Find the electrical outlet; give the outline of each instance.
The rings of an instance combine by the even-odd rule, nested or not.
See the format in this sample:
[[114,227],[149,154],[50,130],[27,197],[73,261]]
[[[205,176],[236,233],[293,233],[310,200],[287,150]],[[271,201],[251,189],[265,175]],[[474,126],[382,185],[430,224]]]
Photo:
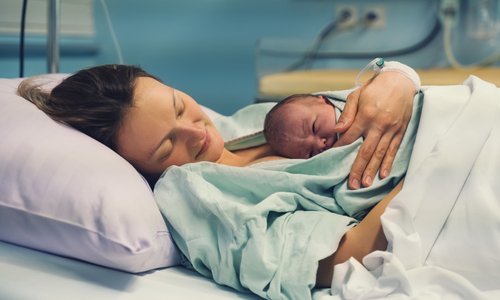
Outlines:
[[337,20],[339,20],[338,26],[342,29],[355,26],[357,24],[358,20],[358,10],[356,6],[350,5],[337,5],[335,11],[335,16]]
[[386,23],[386,14],[385,7],[381,5],[374,5],[372,6],[366,6],[363,11],[363,19],[364,23],[367,27],[374,28],[381,28],[385,27]]
[[460,5],[460,1],[456,0],[441,0],[441,5],[439,14],[439,18],[440,18],[442,22],[446,22],[450,25],[452,26],[456,25],[458,17]]

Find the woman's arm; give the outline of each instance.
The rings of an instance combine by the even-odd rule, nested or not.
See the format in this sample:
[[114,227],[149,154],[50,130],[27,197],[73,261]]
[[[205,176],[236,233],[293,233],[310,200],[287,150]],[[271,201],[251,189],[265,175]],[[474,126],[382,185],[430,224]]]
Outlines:
[[340,146],[352,143],[361,136],[365,138],[349,174],[349,188],[356,189],[362,186],[370,186],[378,170],[381,178],[388,176],[397,151],[401,142],[411,116],[413,101],[416,90],[414,82],[400,72],[388,71],[379,74],[368,84],[361,87],[350,94],[344,110],[337,124],[337,129],[341,136],[334,146]]
[[330,287],[333,275],[333,269],[335,265],[345,262],[351,257],[361,262],[363,257],[376,250],[385,250],[387,247],[387,240],[383,232],[380,218],[386,207],[402,188],[403,182],[402,180],[388,195],[375,206],[359,224],[348,231],[343,237],[336,252],[330,256],[320,261],[318,268],[316,282],[316,287]]

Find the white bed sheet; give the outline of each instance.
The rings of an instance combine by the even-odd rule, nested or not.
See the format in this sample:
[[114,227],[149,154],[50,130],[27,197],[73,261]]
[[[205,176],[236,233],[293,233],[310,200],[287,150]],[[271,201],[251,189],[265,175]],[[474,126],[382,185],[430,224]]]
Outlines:
[[434,87],[425,90],[424,105],[414,149],[403,188],[389,205],[382,216],[383,230],[389,242],[388,251],[375,251],[363,259],[364,266],[353,259],[336,266],[331,292],[319,295],[314,300],[358,299],[397,299],[426,300],[430,299],[491,300],[500,299],[500,190],[498,183],[500,172],[500,89],[472,75],[463,85]]
[[218,285],[211,280],[203,277],[194,272],[182,267],[175,267],[157,270],[140,274],[132,274],[50,254],[11,244],[0,242],[0,299],[46,300],[71,299],[77,300],[124,299],[153,299],[260,299],[251,294],[238,293],[232,289]]

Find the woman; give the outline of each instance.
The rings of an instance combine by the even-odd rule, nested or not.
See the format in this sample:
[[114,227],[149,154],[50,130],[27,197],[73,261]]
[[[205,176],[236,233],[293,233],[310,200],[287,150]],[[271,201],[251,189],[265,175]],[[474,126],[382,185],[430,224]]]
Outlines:
[[[129,161],[152,182],[156,181],[164,170],[172,166],[181,166],[188,163],[207,161],[230,166],[243,167],[262,161],[278,159],[266,145],[231,152],[224,148],[224,143],[216,128],[194,99],[187,94],[168,86],[136,67],[113,65],[97,67],[80,71],[66,79],[48,94],[28,80],[19,85],[19,94],[33,102],[43,111],[56,120],[70,125],[107,145]],[[339,132],[345,132],[336,145],[347,143],[363,134],[366,139],[352,169],[350,183],[355,188],[359,187],[362,173],[364,185],[370,185],[373,177],[383,160],[381,174],[386,176],[411,114],[413,97],[415,90],[413,83],[404,76],[396,72],[388,72],[380,75],[370,84],[353,92],[338,125]],[[387,242],[381,230],[380,216],[388,203],[401,188],[401,183],[358,224],[345,233],[336,251],[320,261],[317,270],[316,287],[330,286],[334,265],[354,256],[359,260],[365,255],[377,249],[385,249]],[[380,102],[374,101],[374,94],[378,98]]]

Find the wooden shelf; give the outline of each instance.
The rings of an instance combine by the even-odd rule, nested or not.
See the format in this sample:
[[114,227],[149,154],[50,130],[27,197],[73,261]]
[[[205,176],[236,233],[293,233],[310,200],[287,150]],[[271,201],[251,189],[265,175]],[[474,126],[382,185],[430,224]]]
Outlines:
[[[328,70],[312,70],[273,74],[261,77],[259,81],[258,94],[259,100],[267,101],[280,99],[285,96],[296,93],[307,93],[328,90],[338,90],[349,89],[354,86],[354,82],[359,70],[342,69]],[[465,70],[459,69],[426,69],[416,70],[420,76],[423,85],[449,85],[460,84],[471,74],[500,86],[500,68],[489,68]]]

